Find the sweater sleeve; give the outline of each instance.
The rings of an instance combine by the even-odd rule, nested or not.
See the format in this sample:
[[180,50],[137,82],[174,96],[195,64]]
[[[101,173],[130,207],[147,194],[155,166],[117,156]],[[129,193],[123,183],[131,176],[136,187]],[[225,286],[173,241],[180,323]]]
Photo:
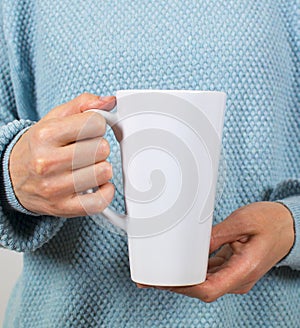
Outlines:
[[[18,251],[32,251],[40,247],[57,233],[63,224],[65,220],[60,218],[52,217],[31,215],[25,211],[20,211],[21,205],[17,204],[12,187],[9,186],[10,179],[8,169],[8,160],[4,161],[6,149],[9,158],[10,149],[17,135],[20,134],[36,122],[18,117],[14,91],[14,86],[10,72],[10,65],[7,50],[2,21],[2,2],[0,5],[0,99],[0,155],[1,159],[0,170],[0,246]],[[6,179],[6,189],[4,181]],[[15,202],[11,202],[13,198]]]
[[277,264],[277,267],[284,266],[288,266],[295,270],[300,270],[300,180],[296,179],[290,179],[292,180],[287,180],[281,183],[275,188],[270,197],[270,201],[275,201],[281,203],[288,208],[292,215],[294,220],[295,240],[294,244],[288,255],[282,260]]

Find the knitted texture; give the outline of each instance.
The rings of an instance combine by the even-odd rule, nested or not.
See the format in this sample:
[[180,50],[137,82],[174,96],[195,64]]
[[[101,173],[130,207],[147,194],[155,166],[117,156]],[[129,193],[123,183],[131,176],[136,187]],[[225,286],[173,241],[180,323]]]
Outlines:
[[[299,59],[299,0],[225,1],[176,1],[112,0],[108,1],[4,0],[0,3],[1,13],[0,118],[2,126],[0,133],[0,147],[1,155],[13,139],[26,125],[26,120],[37,121],[54,107],[86,91],[101,95],[110,95],[121,89],[181,89],[222,90],[228,94],[223,139],[223,159],[220,165],[219,189],[225,179],[214,213],[214,223],[218,223],[242,205],[261,200],[279,200],[290,208],[295,220],[296,242],[292,251],[282,263],[290,266],[274,268],[260,280],[247,295],[227,295],[211,304],[168,292],[150,289],[140,290],[130,281],[126,237],[103,220],[103,224],[99,227],[89,217],[64,220],[59,218],[35,217],[20,213],[9,204],[2,187],[0,214],[0,243],[10,249],[25,251],[23,272],[14,290],[9,303],[4,327],[44,328],[129,327],[197,328],[202,327],[300,327],[300,274],[296,269],[300,269],[300,222],[300,184],[298,179],[300,170]],[[112,206],[118,211],[124,211],[119,149],[112,133],[108,131],[107,138],[111,145],[110,159],[114,169],[114,181],[117,191]]]
[[14,146],[20,138],[32,125],[30,124],[29,126],[19,132],[10,143],[6,149],[4,153],[3,160],[3,176],[4,188],[6,192],[6,197],[9,204],[12,208],[20,212],[31,215],[39,215],[37,214],[29,211],[22,206],[19,202],[15,194],[12,189],[13,189],[10,177],[9,170],[9,158],[12,150]]

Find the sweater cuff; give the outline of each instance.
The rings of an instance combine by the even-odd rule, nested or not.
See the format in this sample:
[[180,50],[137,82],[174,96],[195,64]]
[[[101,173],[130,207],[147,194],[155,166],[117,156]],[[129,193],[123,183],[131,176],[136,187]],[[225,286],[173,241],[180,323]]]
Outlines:
[[3,159],[3,175],[5,192],[8,203],[13,209],[22,213],[35,216],[39,215],[30,211],[29,211],[22,206],[18,200],[16,196],[12,185],[10,176],[9,171],[9,160],[11,152],[13,148],[22,135],[31,127],[29,126],[20,131],[14,138],[7,148],[6,148]]
[[285,257],[275,266],[279,267],[284,266],[288,266],[293,269],[298,270],[300,270],[300,195],[296,196],[294,196],[279,200],[275,201],[282,204],[287,207],[291,213],[294,220],[295,239],[294,244],[292,248],[286,257]]

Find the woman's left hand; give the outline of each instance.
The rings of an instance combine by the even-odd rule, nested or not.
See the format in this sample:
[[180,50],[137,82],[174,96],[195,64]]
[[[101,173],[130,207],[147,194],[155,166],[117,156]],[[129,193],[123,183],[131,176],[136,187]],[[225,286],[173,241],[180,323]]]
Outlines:
[[[283,204],[272,202],[257,202],[242,207],[236,210],[222,222],[213,227],[211,239],[210,252],[214,252],[218,250],[214,256],[209,259],[208,272],[205,282],[195,286],[175,287],[163,287],[153,286],[156,288],[163,289],[200,299],[205,302],[211,302],[228,293],[239,294],[247,293],[262,276],[266,273],[284,257],[288,254],[293,245],[295,236],[294,231],[293,219],[289,210]],[[138,285],[138,287],[148,287],[143,285]]]

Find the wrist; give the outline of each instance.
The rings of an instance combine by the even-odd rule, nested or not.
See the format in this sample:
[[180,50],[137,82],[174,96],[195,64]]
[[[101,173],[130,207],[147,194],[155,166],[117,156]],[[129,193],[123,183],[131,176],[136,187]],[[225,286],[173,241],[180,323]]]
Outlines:
[[283,203],[279,202],[274,202],[278,208],[278,212],[279,216],[283,222],[282,231],[284,232],[285,240],[285,245],[287,250],[285,255],[284,255],[280,261],[282,261],[290,252],[294,245],[295,241],[295,224],[294,219],[292,213],[288,207]]
[[12,181],[12,177],[10,169],[11,163],[11,158],[12,152],[15,146],[19,140],[23,135],[30,127],[26,127],[17,134],[11,142],[6,149],[4,153],[2,165],[3,167],[3,177],[4,189],[7,203],[8,202],[9,207],[19,212],[27,214],[36,216],[37,214],[27,210],[27,209],[23,207],[16,195],[13,185]]

